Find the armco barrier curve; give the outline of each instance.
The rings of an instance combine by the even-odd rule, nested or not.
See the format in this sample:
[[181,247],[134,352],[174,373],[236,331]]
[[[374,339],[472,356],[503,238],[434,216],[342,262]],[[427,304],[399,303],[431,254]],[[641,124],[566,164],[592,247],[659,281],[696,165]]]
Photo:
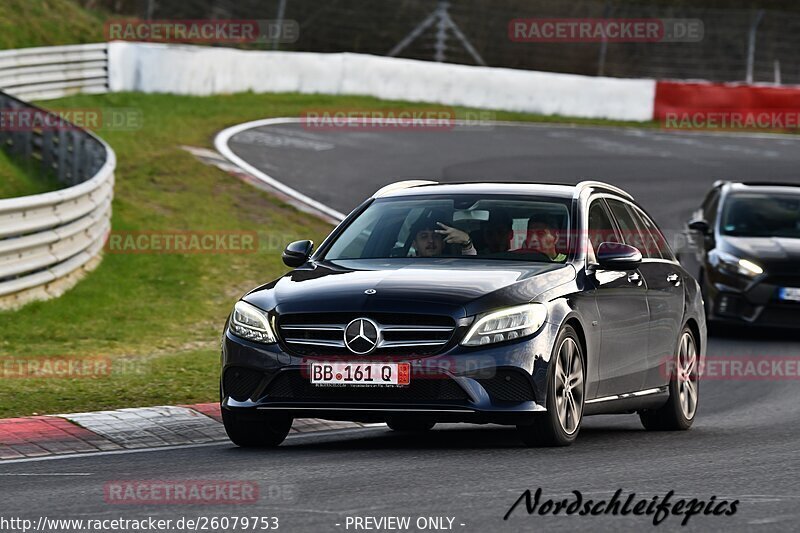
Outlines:
[[73,285],[89,270],[98,264],[110,224],[116,158],[114,152],[104,141],[87,131],[64,122],[57,127],[31,127],[11,123],[22,116],[56,116],[21,99],[37,99],[54,98],[80,92],[99,93],[107,91],[107,44],[70,46],[0,51],[0,109],[5,115],[0,132],[0,145],[14,156],[32,161],[41,167],[42,172],[54,175],[66,188],[48,193],[0,200],[0,309],[15,308],[33,300],[58,296]]

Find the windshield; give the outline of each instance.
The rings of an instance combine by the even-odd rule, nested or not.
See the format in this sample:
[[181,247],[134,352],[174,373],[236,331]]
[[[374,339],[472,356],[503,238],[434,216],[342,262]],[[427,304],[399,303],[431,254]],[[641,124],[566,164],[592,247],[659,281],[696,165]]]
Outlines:
[[726,202],[720,227],[723,234],[732,236],[800,238],[800,194],[794,195],[769,195],[761,193],[735,194]]
[[567,258],[570,217],[567,199],[465,195],[430,195],[376,200],[347,227],[331,246],[325,256],[327,260],[445,257],[515,260],[563,263]]

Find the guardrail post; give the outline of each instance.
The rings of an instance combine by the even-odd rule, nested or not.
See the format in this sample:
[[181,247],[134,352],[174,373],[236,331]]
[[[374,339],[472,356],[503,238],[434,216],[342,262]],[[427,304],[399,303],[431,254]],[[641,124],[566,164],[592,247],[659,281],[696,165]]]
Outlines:
[[77,131],[71,131],[71,143],[72,147],[71,162],[71,172],[70,181],[72,185],[79,183],[81,180],[81,173],[82,147],[82,139]]
[[764,16],[764,10],[758,10],[754,18],[750,27],[748,38],[747,60],[746,81],[748,84],[752,84],[754,80],[754,67],[756,43],[757,29]]
[[58,131],[58,160],[56,174],[58,181],[62,183],[67,183],[67,166],[68,142],[69,142],[67,133],[62,127]]
[[25,129],[20,132],[20,138],[21,142],[20,147],[20,154],[23,158],[27,160],[31,158],[32,152],[33,136],[33,132],[29,129]]
[[45,175],[52,173],[54,161],[54,151],[55,147],[54,142],[54,135],[53,131],[49,129],[45,129],[41,135],[42,142],[41,149],[41,165],[42,173]]

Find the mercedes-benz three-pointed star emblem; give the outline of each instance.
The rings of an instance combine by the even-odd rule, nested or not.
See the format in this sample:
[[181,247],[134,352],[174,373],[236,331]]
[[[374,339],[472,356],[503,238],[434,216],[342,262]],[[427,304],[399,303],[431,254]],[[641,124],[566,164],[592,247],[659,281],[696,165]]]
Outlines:
[[344,343],[351,352],[361,355],[365,355],[373,351],[377,346],[379,342],[380,334],[377,324],[371,320],[366,318],[358,318],[351,321],[346,327],[344,333]]

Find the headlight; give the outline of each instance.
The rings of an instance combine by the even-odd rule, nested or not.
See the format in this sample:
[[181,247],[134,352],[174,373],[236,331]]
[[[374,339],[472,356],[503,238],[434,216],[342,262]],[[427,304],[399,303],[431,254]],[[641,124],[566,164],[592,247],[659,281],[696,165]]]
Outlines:
[[544,304],[532,303],[485,314],[481,316],[469,330],[461,344],[465,346],[478,346],[511,340],[533,334],[540,328],[547,318],[547,310]]
[[747,259],[742,259],[727,253],[721,252],[717,252],[717,256],[721,265],[733,273],[752,278],[762,275],[764,271],[762,267],[756,263]]
[[236,302],[236,304],[232,314],[229,327],[233,333],[245,339],[267,344],[277,342],[269,322],[267,314],[254,306],[243,301]]

